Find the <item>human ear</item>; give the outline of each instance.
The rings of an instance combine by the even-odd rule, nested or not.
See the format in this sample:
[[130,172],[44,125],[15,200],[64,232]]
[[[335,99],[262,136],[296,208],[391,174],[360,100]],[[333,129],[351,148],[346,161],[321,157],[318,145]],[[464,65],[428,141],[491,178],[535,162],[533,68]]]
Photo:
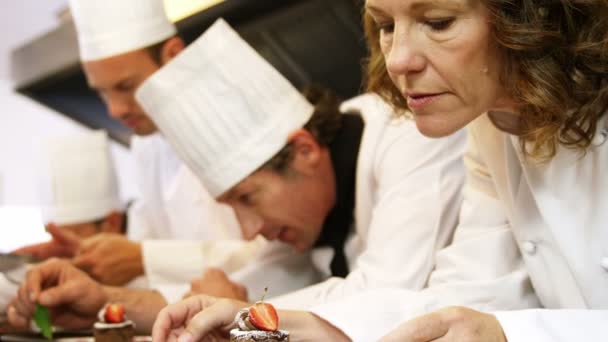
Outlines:
[[167,63],[175,57],[182,51],[183,51],[185,47],[185,43],[181,38],[177,37],[172,37],[165,42],[162,47],[161,52],[161,61],[162,65]]
[[123,233],[124,215],[126,215],[122,213],[117,211],[111,211],[105,219],[102,225],[102,231],[106,233],[116,233],[121,234]]
[[291,168],[301,173],[309,173],[315,170],[319,165],[321,161],[322,151],[323,147],[319,144],[310,132],[304,129],[298,129],[290,134],[287,141],[292,145],[293,151],[293,159],[291,163]]

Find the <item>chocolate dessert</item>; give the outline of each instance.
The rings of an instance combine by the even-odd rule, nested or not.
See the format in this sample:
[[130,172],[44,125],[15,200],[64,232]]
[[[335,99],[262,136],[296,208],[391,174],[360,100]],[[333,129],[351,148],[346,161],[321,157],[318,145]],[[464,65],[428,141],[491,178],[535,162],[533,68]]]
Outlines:
[[125,310],[123,306],[119,304],[109,304],[100,311],[99,315],[99,322],[94,323],[94,332],[95,342],[131,342],[135,334],[135,324],[131,321],[126,319],[124,312]]
[[[270,304],[257,302],[254,306],[242,310],[236,315],[235,320],[238,328],[230,330],[230,342],[251,342],[255,341],[274,342],[280,342],[289,341],[289,332],[277,329],[278,325],[278,317],[274,308]],[[260,311],[260,304],[266,306],[271,308],[264,308]]]

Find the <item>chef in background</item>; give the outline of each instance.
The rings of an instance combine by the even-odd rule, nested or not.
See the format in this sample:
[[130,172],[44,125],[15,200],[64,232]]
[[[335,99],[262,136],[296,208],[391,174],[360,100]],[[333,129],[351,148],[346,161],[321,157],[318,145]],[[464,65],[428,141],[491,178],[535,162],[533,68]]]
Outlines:
[[[44,155],[40,162],[37,182],[39,190],[41,207],[46,229],[54,238],[50,241],[20,248],[12,253],[32,257],[38,261],[53,257],[73,258],[79,248],[86,248],[89,241],[102,233],[112,234],[121,236],[125,233],[126,223],[125,207],[120,198],[117,177],[110,149],[108,137],[106,131],[92,131],[73,135],[49,138],[43,141]],[[26,271],[24,266],[20,269],[11,270],[0,275],[0,313],[4,312],[9,300],[15,296],[19,282],[23,279]],[[145,279],[137,278],[129,286],[145,286]]]
[[36,259],[42,260],[52,257],[74,257],[81,241],[101,233],[125,234],[127,222],[124,205],[120,199],[116,172],[112,158],[107,134],[104,130],[48,139],[42,144],[47,152],[41,165],[38,179],[41,199],[41,207],[46,230],[54,237],[51,241],[18,249],[13,253],[28,255]]

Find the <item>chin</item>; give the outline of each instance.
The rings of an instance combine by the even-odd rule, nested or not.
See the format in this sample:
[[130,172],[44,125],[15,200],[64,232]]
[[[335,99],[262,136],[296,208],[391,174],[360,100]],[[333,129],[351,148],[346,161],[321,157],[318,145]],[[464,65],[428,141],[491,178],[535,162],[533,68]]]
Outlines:
[[157,129],[154,127],[138,127],[134,129],[133,128],[134,133],[139,136],[146,136],[151,135],[157,132]]
[[421,134],[427,137],[432,138],[440,138],[448,136],[456,132],[464,127],[467,123],[462,123],[451,120],[446,119],[441,117],[443,115],[426,114],[428,115],[414,115],[416,125]]
[[310,244],[302,242],[290,242],[291,247],[293,248],[295,252],[300,253],[304,253],[310,250],[312,246]]

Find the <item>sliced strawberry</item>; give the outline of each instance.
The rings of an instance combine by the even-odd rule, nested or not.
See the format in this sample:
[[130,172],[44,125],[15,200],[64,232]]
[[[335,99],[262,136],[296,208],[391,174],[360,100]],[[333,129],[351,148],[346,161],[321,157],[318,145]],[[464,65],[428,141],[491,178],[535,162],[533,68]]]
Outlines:
[[124,321],[124,319],[125,309],[123,305],[119,304],[109,304],[106,308],[105,314],[104,316],[107,323],[120,323]]
[[251,323],[257,328],[261,330],[268,331],[276,331],[278,328],[278,324],[279,322],[277,313],[274,307],[268,303],[258,302],[249,308],[249,318]]

